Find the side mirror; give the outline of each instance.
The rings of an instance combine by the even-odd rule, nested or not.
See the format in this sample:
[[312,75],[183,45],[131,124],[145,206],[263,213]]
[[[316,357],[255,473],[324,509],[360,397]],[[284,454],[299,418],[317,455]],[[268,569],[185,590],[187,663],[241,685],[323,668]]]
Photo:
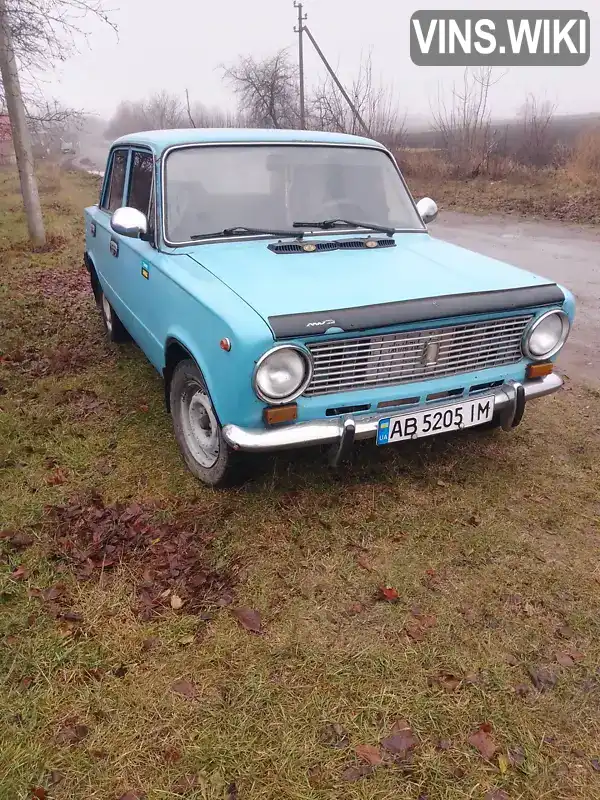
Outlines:
[[131,238],[139,238],[145,236],[148,231],[148,222],[145,214],[134,208],[130,207],[120,207],[112,214],[110,223],[112,228],[115,233]]
[[428,197],[424,197],[417,204],[417,209],[424,223],[427,224],[434,221],[438,214],[438,207],[434,200]]

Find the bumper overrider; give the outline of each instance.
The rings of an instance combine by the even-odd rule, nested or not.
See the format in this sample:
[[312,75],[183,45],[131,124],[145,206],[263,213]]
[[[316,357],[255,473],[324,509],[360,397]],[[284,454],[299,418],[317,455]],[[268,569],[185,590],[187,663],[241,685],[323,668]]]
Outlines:
[[[226,441],[233,449],[251,452],[264,452],[282,450],[314,445],[337,445],[331,459],[334,464],[344,459],[353,446],[354,440],[376,438],[379,420],[390,416],[390,409],[375,414],[361,415],[345,415],[340,417],[285,424],[279,427],[255,429],[244,428],[230,424],[224,425],[223,434]],[[507,431],[519,424],[523,415],[525,403],[530,400],[550,394],[561,388],[563,380],[558,374],[553,373],[534,380],[508,381],[490,392],[482,392],[481,397],[495,397],[495,411],[499,414],[502,427]],[[436,404],[426,403],[412,408],[405,414],[435,408]],[[405,412],[397,410],[398,415]],[[443,401],[436,405],[445,405]]]

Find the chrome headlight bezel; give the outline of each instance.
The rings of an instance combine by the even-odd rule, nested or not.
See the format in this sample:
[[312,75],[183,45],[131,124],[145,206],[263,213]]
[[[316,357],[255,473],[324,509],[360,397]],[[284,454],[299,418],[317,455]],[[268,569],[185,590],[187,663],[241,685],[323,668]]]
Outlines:
[[[283,405],[294,400],[304,392],[312,379],[314,366],[312,357],[308,349],[296,344],[286,344],[282,343],[271,348],[264,353],[257,361],[254,368],[252,379],[252,383],[253,389],[258,398],[269,405]],[[259,370],[270,356],[282,350],[289,350],[297,352],[303,358],[305,366],[305,372],[303,380],[293,392],[281,398],[274,398],[263,392],[257,380]]]
[[[533,361],[545,361],[557,354],[563,347],[570,333],[571,322],[567,314],[561,309],[551,309],[534,318],[524,331],[521,344],[522,351],[525,357]],[[530,346],[531,337],[540,324],[551,316],[557,316],[561,321],[562,327],[561,334],[556,344],[550,350],[543,354],[537,354],[531,351]]]

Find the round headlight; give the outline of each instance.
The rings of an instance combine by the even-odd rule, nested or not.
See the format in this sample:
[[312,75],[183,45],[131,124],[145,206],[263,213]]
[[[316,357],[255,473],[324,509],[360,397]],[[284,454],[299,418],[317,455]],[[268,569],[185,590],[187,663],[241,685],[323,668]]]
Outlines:
[[543,314],[533,321],[526,330],[523,339],[523,351],[525,356],[534,360],[541,360],[549,358],[556,354],[563,346],[569,334],[570,324],[567,314],[560,310],[552,310]]
[[254,386],[257,396],[266,402],[273,404],[288,402],[302,393],[308,384],[312,375],[312,363],[307,352],[297,346],[281,345],[272,349],[263,355],[257,363],[254,375]]

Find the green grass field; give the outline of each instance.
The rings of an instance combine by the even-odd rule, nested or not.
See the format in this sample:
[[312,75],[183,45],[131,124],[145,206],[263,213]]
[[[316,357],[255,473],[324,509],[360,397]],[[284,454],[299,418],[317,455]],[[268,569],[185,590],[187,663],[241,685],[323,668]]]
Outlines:
[[237,490],[215,491],[202,486],[184,470],[164,407],[161,380],[135,346],[108,346],[82,263],[82,208],[98,196],[94,178],[46,169],[39,180],[50,240],[45,252],[30,253],[15,174],[0,171],[0,648],[0,800],[93,800],[195,798],[203,800],[420,800],[600,798],[600,393],[570,381],[563,393],[528,407],[522,425],[511,433],[474,432],[398,448],[359,447],[350,466],[331,473],[321,452],[302,451],[260,461],[252,478]]

